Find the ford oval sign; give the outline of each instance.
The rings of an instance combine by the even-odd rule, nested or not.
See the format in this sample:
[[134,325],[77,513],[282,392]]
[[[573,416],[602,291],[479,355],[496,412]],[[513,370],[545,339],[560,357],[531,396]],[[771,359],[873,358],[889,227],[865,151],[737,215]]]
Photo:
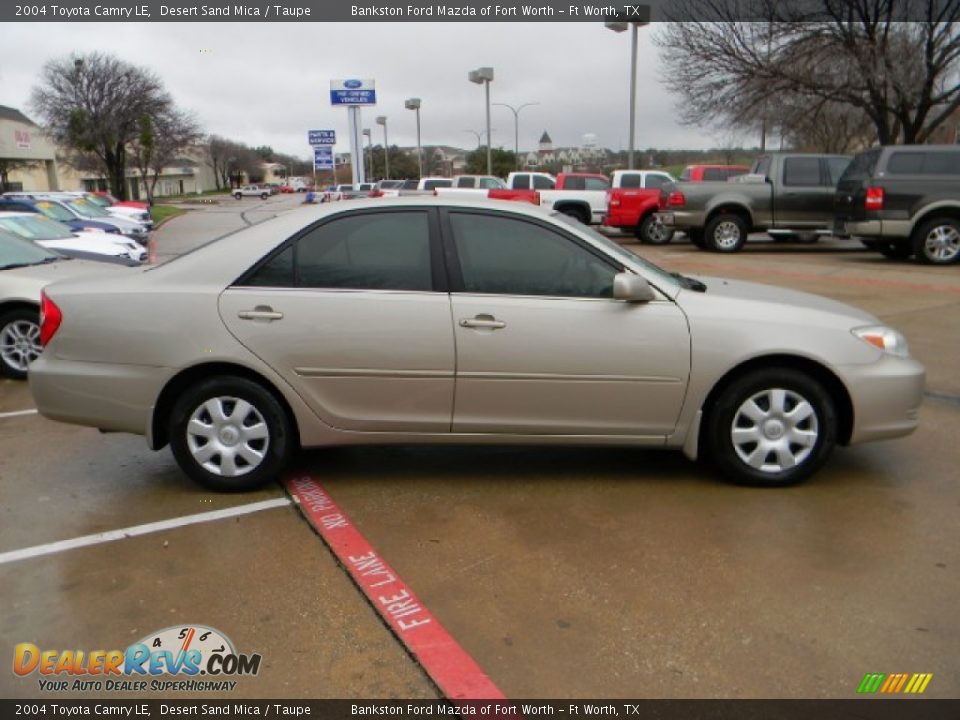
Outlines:
[[330,87],[331,104],[335,106],[370,106],[376,104],[375,80],[371,78],[350,78],[339,80],[331,80]]
[[344,87],[348,89],[356,89],[362,87],[363,83],[361,80],[354,79],[350,79],[343,82]]

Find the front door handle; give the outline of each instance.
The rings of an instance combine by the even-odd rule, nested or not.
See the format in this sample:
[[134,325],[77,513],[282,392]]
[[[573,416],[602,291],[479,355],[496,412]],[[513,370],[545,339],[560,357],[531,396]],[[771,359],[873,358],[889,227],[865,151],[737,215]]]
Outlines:
[[492,315],[485,314],[481,314],[471,318],[459,319],[459,325],[465,328],[484,329],[488,329],[492,330],[505,328],[507,323],[495,319]]
[[259,321],[260,320],[269,322],[275,320],[279,320],[283,318],[283,313],[275,311],[270,306],[262,306],[258,305],[252,310],[242,310],[237,313],[240,319]]

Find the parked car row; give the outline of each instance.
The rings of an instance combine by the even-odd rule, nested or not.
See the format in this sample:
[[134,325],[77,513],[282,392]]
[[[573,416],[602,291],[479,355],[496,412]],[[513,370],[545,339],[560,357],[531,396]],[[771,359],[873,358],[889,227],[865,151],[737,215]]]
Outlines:
[[100,203],[100,199],[90,194],[69,192],[19,192],[0,195],[0,211],[11,211],[37,213],[66,224],[74,231],[94,230],[123,235],[145,245],[153,225],[149,212],[127,207],[120,209],[110,206],[106,209]]

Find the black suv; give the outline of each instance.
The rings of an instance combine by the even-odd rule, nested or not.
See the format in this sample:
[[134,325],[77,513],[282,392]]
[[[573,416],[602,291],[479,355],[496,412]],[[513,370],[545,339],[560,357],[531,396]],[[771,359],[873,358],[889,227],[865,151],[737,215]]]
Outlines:
[[835,234],[859,237],[868,248],[875,249],[892,258],[907,258],[913,254],[918,262],[937,264],[955,263],[960,259],[960,145],[904,145],[877,147],[858,154],[849,165],[838,182],[835,200]]

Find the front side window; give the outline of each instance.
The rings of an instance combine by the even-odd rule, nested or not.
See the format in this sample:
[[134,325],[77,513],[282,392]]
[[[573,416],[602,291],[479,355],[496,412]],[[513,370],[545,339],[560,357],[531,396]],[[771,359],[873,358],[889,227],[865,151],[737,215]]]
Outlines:
[[659,188],[672,181],[668,176],[656,174],[646,176],[646,188],[651,189]]
[[542,189],[554,189],[555,185],[553,181],[546,177],[540,176],[533,176],[533,189],[539,190]]
[[589,191],[604,191],[610,188],[610,185],[608,181],[597,178],[588,178],[585,179],[585,189]]
[[453,212],[449,215],[466,292],[513,295],[596,298],[612,298],[613,279],[618,269],[563,235],[533,222],[491,215]]
[[446,179],[438,179],[434,180],[428,180],[424,182],[424,190],[431,190],[442,187],[450,187],[452,184],[452,180]]
[[887,167],[888,174],[919,174],[923,171],[924,157],[925,153],[921,152],[896,152],[891,155]]
[[428,214],[424,211],[410,211],[348,216],[325,223],[308,232],[260,267],[241,284],[248,286],[286,287],[291,286],[321,289],[368,289],[430,291],[432,287]]
[[830,186],[836,187],[847,168],[850,163],[850,159],[839,157],[832,157],[826,159],[829,177]]
[[564,189],[571,190],[582,190],[586,189],[586,178],[574,176],[565,178],[564,183]]
[[753,174],[762,175],[769,179],[772,159],[769,155],[759,158],[755,165],[755,169],[753,170]]
[[642,188],[642,176],[639,174],[624,174],[620,176],[620,188],[628,189]]
[[705,168],[703,175],[703,181],[720,181],[725,179],[724,171],[720,168]]

